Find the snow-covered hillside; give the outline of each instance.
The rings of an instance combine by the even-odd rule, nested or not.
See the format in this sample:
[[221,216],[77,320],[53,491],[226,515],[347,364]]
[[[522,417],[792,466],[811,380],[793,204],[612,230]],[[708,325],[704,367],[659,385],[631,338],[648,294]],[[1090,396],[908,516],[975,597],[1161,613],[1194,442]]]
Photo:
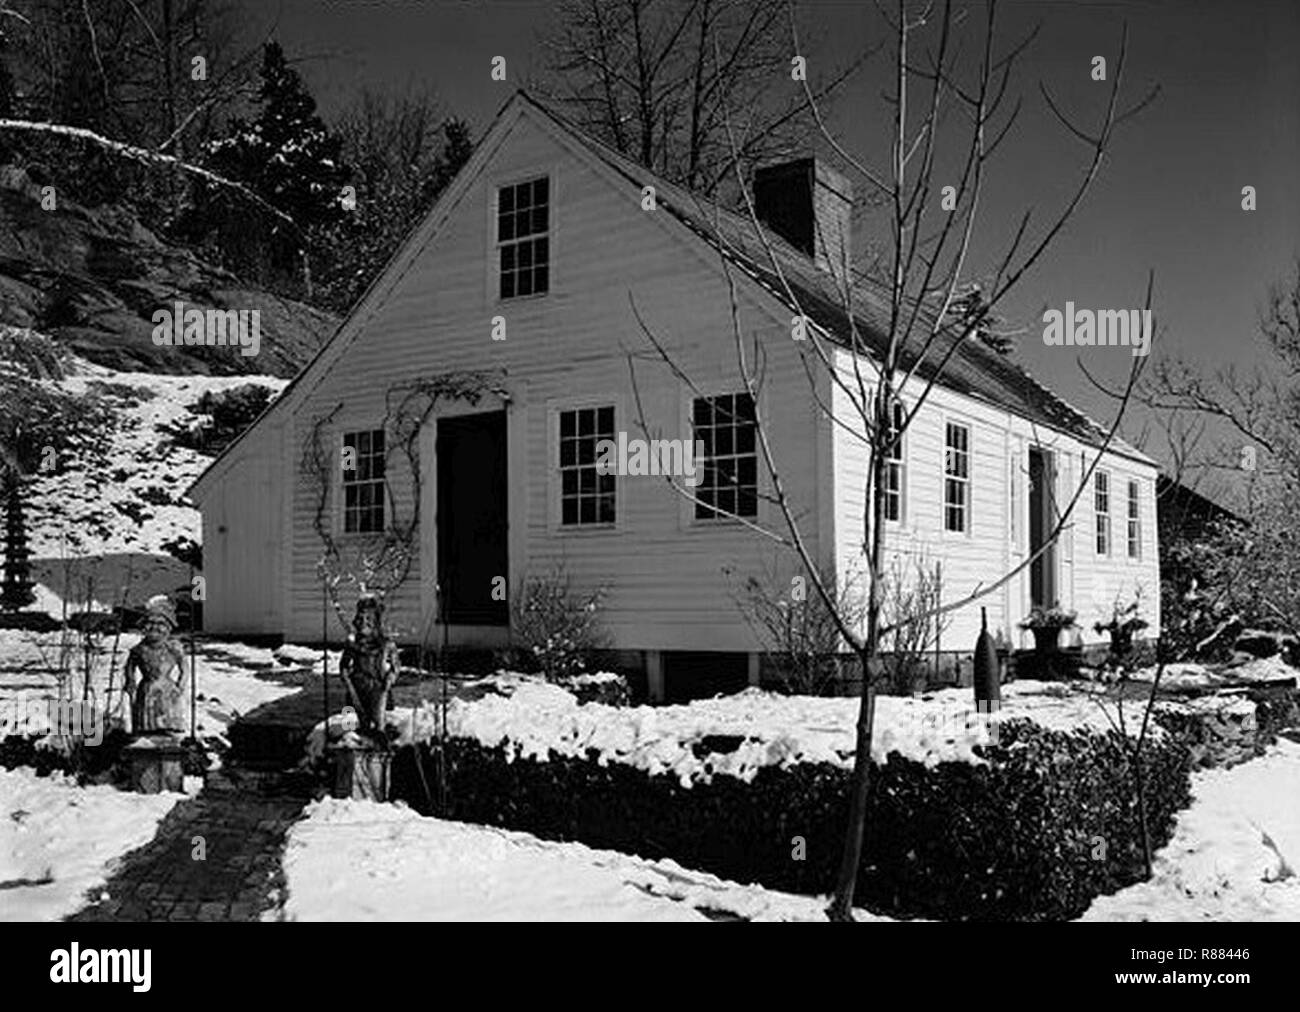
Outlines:
[[274,377],[180,376],[119,372],[73,358],[63,388],[78,395],[96,394],[110,404],[114,420],[104,455],[76,449],[55,458],[55,466],[38,472],[31,483],[27,522],[39,607],[58,616],[62,597],[69,597],[68,610],[85,608],[87,594],[99,609],[117,604],[123,599],[137,606],[151,594],[173,590],[189,581],[189,568],[166,552],[168,542],[200,540],[198,511],[181,501],[185,490],[213,458],[175,442],[170,433],[200,424],[202,418],[191,410],[205,393],[225,391],[254,382],[277,395],[288,382]]

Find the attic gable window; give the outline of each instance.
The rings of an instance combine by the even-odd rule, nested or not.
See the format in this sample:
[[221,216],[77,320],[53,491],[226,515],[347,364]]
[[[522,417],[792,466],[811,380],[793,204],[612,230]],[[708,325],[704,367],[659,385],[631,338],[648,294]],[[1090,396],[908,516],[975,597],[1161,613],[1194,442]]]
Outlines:
[[496,239],[499,262],[499,297],[505,299],[547,293],[549,285],[549,244],[550,210],[549,179],[544,176],[526,182],[499,187],[497,192]]
[[385,453],[385,434],[383,429],[344,432],[342,439],[345,466],[342,472],[343,502],[343,529],[345,533],[368,533],[384,531]]
[[1094,506],[1096,517],[1096,553],[1100,556],[1110,555],[1111,546],[1110,507],[1110,476],[1108,472],[1098,470],[1094,478]]
[[695,490],[695,519],[722,519],[757,516],[757,477],[756,424],[753,398],[747,392],[694,399],[692,421],[695,441],[703,444],[704,455],[702,480]]
[[561,525],[567,527],[614,524],[615,520],[615,475],[601,474],[597,467],[597,446],[601,440],[616,440],[613,405],[565,410],[559,413],[559,452]]
[[963,534],[969,530],[970,514],[970,432],[969,426],[949,421],[946,425],[944,462],[944,530]]

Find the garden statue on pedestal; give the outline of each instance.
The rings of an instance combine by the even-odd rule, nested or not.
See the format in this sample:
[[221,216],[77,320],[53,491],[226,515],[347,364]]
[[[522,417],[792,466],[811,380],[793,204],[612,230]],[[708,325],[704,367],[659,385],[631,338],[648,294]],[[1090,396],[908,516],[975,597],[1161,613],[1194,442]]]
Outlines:
[[385,717],[390,689],[396,680],[399,668],[397,646],[386,634],[383,627],[383,605],[374,595],[364,594],[358,599],[353,622],[353,631],[344,648],[339,670],[357,712],[360,734],[382,746],[385,742]]
[[182,648],[171,636],[176,624],[173,606],[164,594],[147,601],[142,638],[128,653],[124,668],[123,699],[129,702],[130,728],[134,740],[123,753],[129,764],[132,784],[140,792],[180,791],[183,786],[184,750],[181,737],[187,728],[185,707],[188,685]]
[[137,736],[173,732],[182,733],[187,730],[185,707],[187,680],[184,664],[184,653],[180,644],[170,637],[177,623],[173,607],[166,595],[158,595],[148,600],[143,627],[144,637],[128,652],[124,669],[124,695],[130,706],[131,732]]
[[387,801],[392,754],[384,731],[389,692],[398,675],[398,656],[396,644],[384,633],[382,603],[375,596],[363,593],[357,602],[352,631],[344,647],[339,669],[356,715],[356,732],[348,731],[330,746],[334,767],[334,797]]

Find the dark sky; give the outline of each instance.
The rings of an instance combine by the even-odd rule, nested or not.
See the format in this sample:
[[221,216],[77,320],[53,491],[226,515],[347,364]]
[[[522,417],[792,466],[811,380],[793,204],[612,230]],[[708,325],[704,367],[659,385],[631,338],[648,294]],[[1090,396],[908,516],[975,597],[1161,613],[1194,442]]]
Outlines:
[[[1153,354],[1178,354],[1207,366],[1251,364],[1259,310],[1268,284],[1281,279],[1300,252],[1300,4],[1295,0],[1133,0],[1104,3],[1042,0],[1002,4],[1000,37],[1005,46],[1039,24],[1039,36],[1021,64],[1012,89],[1024,97],[1024,112],[991,169],[969,265],[975,275],[991,270],[1021,213],[1032,205],[1036,221],[1048,222],[1072,190],[1086,162],[1087,149],[1054,122],[1037,90],[1041,79],[1064,107],[1086,124],[1099,115],[1108,86],[1089,79],[1092,56],[1104,55],[1113,71],[1121,25],[1130,27],[1125,93],[1131,103],[1158,82],[1162,95],[1140,117],[1121,127],[1094,188],[1066,231],[1002,309],[1011,323],[1028,329],[1019,339],[1019,361],[1078,405],[1108,419],[1106,400],[1093,392],[1075,364],[1076,350],[1043,346],[1041,313],[1045,307],[1138,308],[1149,269],[1156,272],[1156,309],[1163,327]],[[314,57],[300,67],[328,115],[364,87],[429,89],[481,131],[513,89],[544,69],[539,40],[551,24],[551,4],[512,0],[247,0],[247,33],[265,32],[272,24],[290,56]],[[805,47],[812,68],[839,64],[880,39],[881,20],[867,0],[806,0],[798,6],[809,29]],[[879,56],[850,82],[831,111],[833,128],[853,153],[876,163],[888,154],[888,108],[880,98],[890,70]],[[1124,376],[1131,360],[1127,348],[1090,352],[1089,368],[1113,381]],[[489,81],[490,58],[506,56],[509,83]],[[1258,211],[1241,210],[1241,189],[1250,184],[1258,192]],[[983,4],[971,3],[970,18],[983,22]]]

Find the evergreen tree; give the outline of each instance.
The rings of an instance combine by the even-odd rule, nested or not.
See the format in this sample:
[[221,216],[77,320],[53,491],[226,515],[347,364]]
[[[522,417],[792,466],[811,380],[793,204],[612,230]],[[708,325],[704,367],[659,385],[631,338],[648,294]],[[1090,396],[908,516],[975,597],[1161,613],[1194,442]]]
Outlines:
[[94,395],[77,396],[66,391],[57,383],[63,376],[63,352],[46,336],[10,328],[0,328],[0,490],[3,494],[5,558],[3,583],[0,587],[0,607],[7,611],[20,610],[33,602],[25,500],[29,487],[29,477],[45,466],[56,463],[59,455],[73,448],[92,451],[102,450],[113,424],[105,406]]
[[213,171],[243,183],[298,224],[298,231],[277,220],[249,214],[246,206],[238,206],[228,193],[208,193],[200,198],[189,227],[199,234],[213,234],[224,262],[234,268],[272,276],[294,274],[302,265],[310,231],[339,222],[342,216],[342,188],[351,174],[340,158],[341,142],[317,115],[315,102],[296,71],[289,66],[278,42],[265,45],[254,119],[232,118],[224,137],[208,145],[206,162]]
[[407,235],[421,221],[474,151],[467,122],[453,118],[436,127],[436,115],[432,102],[423,98],[391,100],[368,94],[339,124],[346,159],[355,169],[356,206],[342,222],[313,232],[313,246],[321,252],[312,262],[319,265],[319,302],[338,312],[347,312],[389,261]]
[[340,163],[341,143],[317,115],[316,104],[296,71],[288,66],[279,43],[271,42],[265,46],[257,104],[261,107],[254,121],[233,120],[227,137],[211,145],[211,162],[233,178],[241,180],[305,227],[338,219],[340,211],[340,192],[350,173]]

